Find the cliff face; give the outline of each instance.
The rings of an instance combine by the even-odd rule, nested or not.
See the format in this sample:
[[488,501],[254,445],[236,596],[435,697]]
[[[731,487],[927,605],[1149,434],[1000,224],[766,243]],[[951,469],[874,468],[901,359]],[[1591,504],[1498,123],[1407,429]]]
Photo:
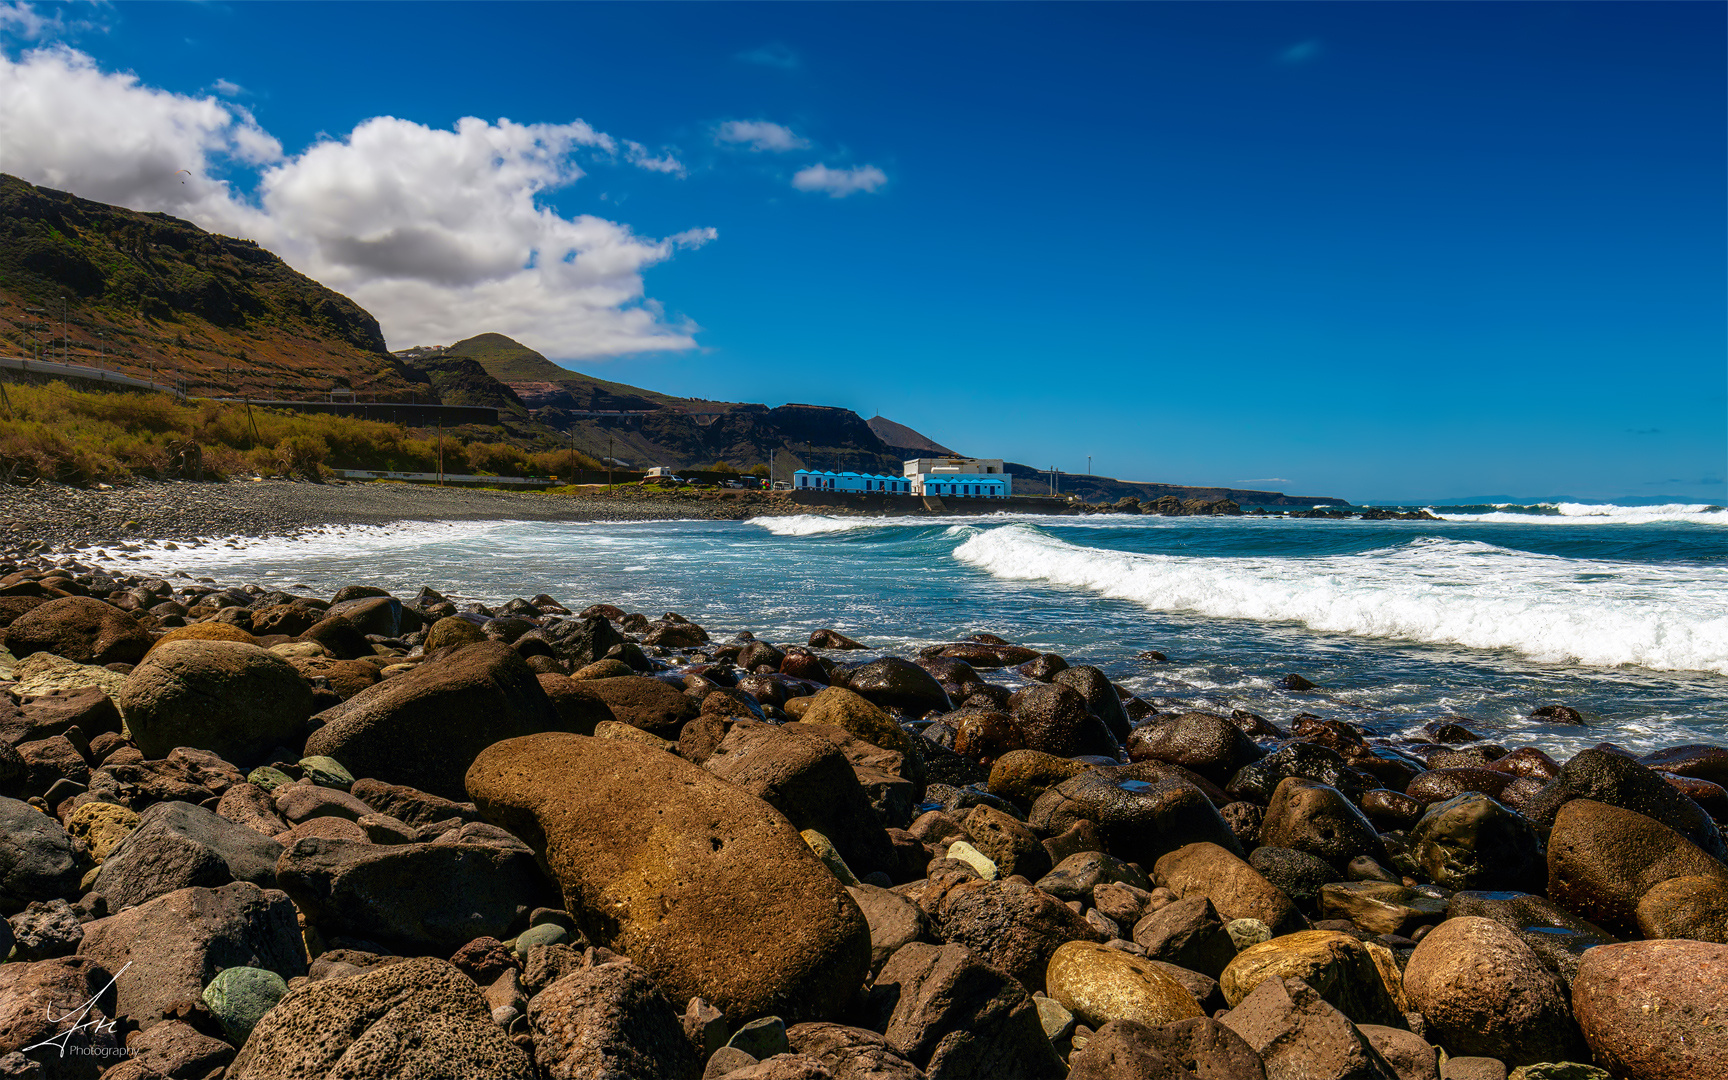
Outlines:
[[297,272],[257,244],[209,233],[188,222],[161,213],[141,213],[84,199],[0,174],[0,351],[17,356],[34,355],[33,339],[55,339],[52,359],[59,359],[63,297],[69,360],[165,382],[184,382],[191,393],[212,396],[305,397],[338,387],[389,400],[427,400],[427,388],[387,352],[377,321],[356,303]]

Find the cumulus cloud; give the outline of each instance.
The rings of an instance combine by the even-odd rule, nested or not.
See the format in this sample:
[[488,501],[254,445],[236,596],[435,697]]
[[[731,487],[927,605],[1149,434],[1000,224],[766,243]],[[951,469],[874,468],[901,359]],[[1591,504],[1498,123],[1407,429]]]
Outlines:
[[824,192],[833,198],[843,198],[857,192],[874,192],[887,182],[887,177],[879,168],[869,165],[839,169],[831,169],[821,163],[801,170],[794,175],[792,183],[797,190],[811,192]]
[[0,34],[15,36],[23,40],[39,40],[61,29],[63,24],[58,12],[51,19],[36,12],[32,4],[21,2],[0,3]]
[[715,131],[716,141],[723,144],[746,145],[751,150],[761,152],[784,152],[809,146],[808,140],[798,136],[788,127],[764,120],[734,121],[723,122]]
[[[351,297],[378,317],[391,344],[443,343],[484,331],[501,331],[559,359],[579,359],[694,346],[695,324],[666,318],[644,292],[645,269],[715,238],[714,229],[692,229],[660,240],[637,235],[625,224],[586,214],[567,216],[540,204],[539,197],[583,178],[581,154],[664,173],[683,172],[675,156],[600,132],[584,122],[533,124],[465,118],[448,130],[387,116],[365,120],[343,139],[326,139],[292,156],[241,106],[211,97],[195,98],[150,88],[132,74],[105,73],[83,53],[59,47],[34,50],[15,61],[0,53],[0,168],[31,181],[135,209],[166,211],[222,233],[256,239],[298,270]],[[256,189],[239,193],[219,173],[239,163],[259,169]]]

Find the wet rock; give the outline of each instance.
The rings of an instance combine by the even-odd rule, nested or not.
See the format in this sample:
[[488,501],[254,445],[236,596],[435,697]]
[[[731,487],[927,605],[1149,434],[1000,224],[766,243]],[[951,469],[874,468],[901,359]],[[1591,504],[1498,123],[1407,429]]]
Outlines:
[[1566,763],[1557,776],[1528,809],[1527,815],[1540,830],[1553,826],[1561,807],[1575,799],[1586,799],[1642,814],[1674,829],[1707,854],[1720,861],[1728,856],[1718,829],[1700,807],[1663,780],[1656,772],[1623,755],[1598,748],[1581,752]]
[[938,681],[926,671],[913,662],[893,657],[873,661],[846,673],[846,687],[883,708],[897,710],[911,716],[920,716],[932,712],[946,712],[953,709],[953,703]]
[[1134,761],[1153,759],[1183,766],[1222,786],[1243,767],[1264,757],[1264,751],[1228,719],[1201,711],[1153,717],[1133,730],[1126,741],[1127,756]]
[[1525,819],[1482,793],[1466,793],[1431,806],[1409,834],[1410,849],[1416,861],[1431,882],[1451,890],[1506,890],[1531,892],[1541,890],[1546,874],[1544,852],[1535,831]]
[[1160,763],[1142,763],[1128,766],[1091,768],[1049,789],[1035,804],[1028,823],[1034,830],[1047,834],[1060,833],[1080,819],[1093,820],[1112,853],[1145,866],[1153,864],[1163,854],[1190,843],[1207,842],[1244,855],[1234,834],[1201,789],[1168,771],[1174,768]]
[[1662,749],[1645,755],[1638,760],[1648,767],[1676,775],[1702,779],[1728,788],[1728,748],[1698,744],[1692,744]]
[[361,659],[377,655],[371,644],[362,632],[346,619],[339,617],[324,617],[301,634],[297,640],[305,642],[313,642],[323,647],[327,654],[339,660],[350,660]]
[[1375,789],[1363,793],[1358,804],[1365,815],[1377,828],[1387,830],[1411,828],[1419,821],[1427,806],[1403,793],[1382,789]]
[[470,620],[459,616],[447,616],[436,620],[428,630],[423,646],[427,654],[441,649],[476,643],[485,640],[486,636],[477,624]]
[[1325,884],[1339,880],[1339,871],[1329,862],[1309,853],[1286,848],[1262,846],[1254,850],[1249,860],[1251,866],[1298,905],[1309,911],[1317,910],[1320,891]]
[[1131,725],[1115,687],[1098,667],[1087,665],[1069,667],[1053,676],[1051,684],[1066,686],[1080,694],[1090,712],[1102,721],[1116,741],[1121,742],[1129,737]]
[[1454,894],[1448,904],[1448,919],[1474,916],[1492,919],[1519,936],[1566,985],[1571,986],[1582,953],[1598,945],[1616,943],[1617,939],[1601,928],[1569,912],[1544,897],[1520,893],[1463,891]]
[[970,837],[972,845],[998,867],[1004,876],[1020,875],[1030,880],[1040,879],[1052,869],[1047,851],[1034,833],[1018,820],[990,806],[980,805],[972,808],[963,823],[963,828]]
[[1363,789],[1362,776],[1351,769],[1337,751],[1311,742],[1293,742],[1257,761],[1242,767],[1225,786],[1226,793],[1232,798],[1267,804],[1284,778],[1299,777],[1344,790]]
[[1206,897],[1224,920],[1257,919],[1277,933],[1288,933],[1307,928],[1307,923],[1289,897],[1259,872],[1232,852],[1213,844],[1202,843],[1185,846],[1161,858],[1154,866],[1153,877],[1157,884],[1181,898]]
[[1728,869],[1685,839],[1680,833],[1644,815],[1588,799],[1574,799],[1561,806],[1548,841],[1548,896],[1569,910],[1614,932],[1629,933],[1636,929],[1636,904],[1650,888],[1671,878],[1702,877],[1728,881]]
[[1105,937],[1059,900],[1037,888],[1020,882],[971,880],[960,883],[943,895],[935,918],[937,932],[944,941],[965,946],[979,958],[1033,988],[1044,986],[1046,966],[1058,948],[1069,941],[1102,942]]
[[1147,959],[1173,964],[1217,979],[1237,954],[1237,949],[1214,906],[1204,896],[1179,900],[1145,916],[1132,926],[1133,941],[1145,949]]
[[1019,983],[982,962],[963,946],[913,943],[894,953],[875,982],[866,1009],[874,1018],[870,1026],[882,1031],[888,1044],[933,1077],[1014,1077],[1018,1080],[1061,1080],[1068,1072],[1045,1036],[1034,1002]]
[[1309,930],[1279,937],[1244,950],[1228,965],[1220,979],[1221,990],[1233,1007],[1244,1001],[1262,982],[1286,979],[1303,981],[1354,1022],[1399,1026],[1405,1023],[1368,949],[1352,935],[1326,930]]
[[536,1062],[549,1080],[594,1077],[686,1077],[698,1071],[697,1058],[683,1031],[679,1013],[643,970],[630,962],[611,962],[567,975],[534,997],[527,1013],[533,1033]]
[[[355,775],[412,786],[445,798],[462,798],[464,771],[482,749],[501,740],[560,727],[559,718],[533,672],[512,649],[495,641],[464,646],[391,678],[318,715],[322,725],[306,740],[306,754],[332,756]],[[605,680],[596,687],[619,681]]]
[[1038,751],[1021,749],[1004,754],[996,760],[990,771],[989,789],[992,794],[1007,799],[1028,810],[1040,795],[1053,786],[1085,770],[1088,766],[1070,759]]
[[1688,1080],[1723,1080],[1728,1071],[1728,945],[1687,941],[1649,941],[1601,946],[1584,955],[1572,992],[1572,1009],[1594,1056],[1615,1075],[1634,1080],[1662,1080],[1684,1077]]
[[813,631],[808,640],[808,647],[813,648],[849,650],[860,650],[867,647],[832,628],[826,628]]
[[1653,886],[1638,901],[1635,912],[1639,932],[1648,939],[1681,938],[1728,945],[1728,879],[1711,876],[1670,878]]
[[[566,908],[589,938],[636,958],[675,1001],[700,995],[734,1017],[774,1014],[795,1018],[831,1015],[854,993],[869,967],[869,928],[860,911],[787,820],[764,802],[687,762],[637,744],[550,733],[506,741],[486,750],[469,771],[469,789],[486,818],[521,836],[532,837],[545,866],[562,890]],[[653,821],[653,832],[619,833],[616,821]],[[762,926],[777,927],[777,935],[763,939]]]
[[116,911],[188,887],[214,888],[233,881],[248,882],[265,887],[274,887],[276,861],[282,849],[278,842],[224,818],[209,810],[179,801],[153,804],[140,815],[137,826],[112,849],[100,867],[92,888],[106,898],[109,908]]
[[1261,830],[1262,843],[1268,846],[1293,849],[1315,855],[1342,870],[1356,856],[1369,855],[1377,859],[1384,858],[1384,850],[1377,832],[1362,814],[1340,791],[1328,785],[1291,776],[1280,782],[1269,804]]
[[1232,1010],[1220,1018],[1220,1022],[1240,1036],[1262,1060],[1269,1080],[1397,1080],[1391,1067],[1349,1019],[1300,978],[1266,978]]
[[534,1080],[536,1071],[529,1057],[495,1024],[478,986],[443,960],[420,956],[350,977],[309,983],[284,999],[259,1022],[227,1073],[228,1080],[283,1080],[316,1076],[485,1077],[491,1080]]
[[1491,919],[1465,917],[1446,920],[1423,938],[1405,967],[1404,986],[1412,1007],[1424,1015],[1429,1034],[1452,1053],[1493,1057],[1512,1065],[1573,1059],[1584,1050],[1571,1016],[1564,984],[1515,933]]
[[1108,883],[1123,883],[1148,891],[1151,883],[1143,871],[1101,851],[1083,851],[1067,857],[1048,874],[1036,881],[1037,887],[1064,901],[1078,900],[1083,901],[1091,897],[1098,887]]
[[1007,712],[991,710],[969,710],[956,714],[950,714],[950,720],[955,725],[953,748],[956,753],[973,760],[993,771],[996,763],[1004,754],[1034,752],[1026,750],[1026,738],[1017,721]]
[[116,983],[117,1011],[145,1029],[155,1025],[183,1002],[197,1000],[207,984],[223,969],[235,967],[264,968],[288,980],[307,974],[307,960],[294,907],[285,894],[244,882],[235,882],[215,889],[191,888],[174,891],[143,904],[86,924],[79,953],[114,973],[132,965]]
[[75,663],[101,666],[113,663],[138,663],[153,644],[151,636],[139,621],[117,607],[91,597],[69,596],[47,601],[21,614],[5,628],[3,638],[5,649],[20,660],[40,652],[51,653]]
[[1408,936],[1421,926],[1436,924],[1446,917],[1447,901],[1430,896],[1399,884],[1377,881],[1353,881],[1327,884],[1320,889],[1319,914],[1326,919],[1347,919],[1369,933]]
[[343,936],[380,942],[402,951],[428,951],[446,955],[477,937],[509,938],[531,910],[552,898],[529,850],[520,844],[510,847],[470,843],[428,843],[377,845],[347,839],[301,838],[283,851],[277,867],[277,883],[326,937]]
[[1098,754],[1114,758],[1119,751],[1116,741],[1102,722],[1088,710],[1085,699],[1071,687],[1055,685],[1032,685],[1016,692],[1010,700],[1009,709],[1025,741],[1025,748],[1065,757]]

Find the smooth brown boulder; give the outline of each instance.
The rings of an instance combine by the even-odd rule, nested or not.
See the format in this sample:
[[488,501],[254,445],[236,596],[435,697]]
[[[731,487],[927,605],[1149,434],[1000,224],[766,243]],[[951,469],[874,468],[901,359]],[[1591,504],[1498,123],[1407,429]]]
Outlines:
[[701,996],[737,1019],[771,1014],[793,1019],[831,1017],[855,994],[870,967],[870,929],[858,907],[783,815],[759,799],[675,756],[633,743],[564,734],[543,734],[500,742],[481,753],[468,772],[468,791],[487,820],[529,840],[563,894],[566,908],[590,939],[636,959],[675,1001]]
[[314,706],[313,692],[290,662],[260,647],[235,641],[189,640],[159,646],[129,674],[116,702],[126,717],[132,740],[148,759],[165,758],[175,747],[186,746],[210,751],[229,761],[250,766],[276,747],[299,750]]
[[1262,845],[1306,852],[1325,860],[1342,871],[1352,859],[1364,854],[1382,860],[1384,851],[1378,834],[1364,815],[1337,788],[1300,777],[1286,777],[1277,786],[1268,805],[1261,828],[1260,841]]
[[828,687],[818,692],[798,719],[805,723],[829,725],[843,729],[855,737],[884,749],[910,754],[913,750],[911,738],[887,712],[863,696],[842,687]]
[[559,673],[539,673],[536,678],[561,719],[563,729],[578,734],[591,735],[598,723],[617,719],[611,709],[603,700],[591,693],[585,685],[570,677]]
[[698,715],[699,707],[696,701],[660,680],[642,676],[622,676],[585,682],[580,687],[585,693],[603,702],[610,711],[614,720],[675,741],[679,731],[685,723]]
[[382,682],[315,716],[323,724],[306,739],[306,756],[326,755],[342,763],[352,775],[407,785],[450,799],[462,799],[465,770],[481,750],[501,740],[560,728],[562,722],[532,671],[514,650],[502,643],[488,641],[460,647]]
[[51,600],[33,607],[16,618],[7,626],[3,637],[5,648],[20,659],[42,651],[82,664],[102,666],[112,663],[138,663],[154,643],[150,634],[138,620],[113,605],[91,597],[69,596]]
[[1169,889],[1180,898],[1205,897],[1226,922],[1246,918],[1256,919],[1266,924],[1276,935],[1307,929],[1308,923],[1287,895],[1246,862],[1231,852],[1215,844],[1200,843],[1185,846],[1160,858],[1153,868],[1153,879],[1158,886]]
[[1373,957],[1361,941],[1350,935],[1334,931],[1314,930],[1279,937],[1244,949],[1226,968],[1219,981],[1227,1001],[1236,1006],[1266,980],[1299,979],[1354,1022],[1402,1026],[1404,1021]]
[[1238,769],[1265,756],[1265,752],[1232,721],[1224,717],[1202,712],[1152,717],[1133,729],[1126,742],[1128,757],[1134,761],[1153,759],[1184,766],[1220,785],[1225,785]]
[[1220,1017],[1220,1023],[1236,1032],[1261,1059],[1269,1080],[1398,1080],[1396,1073],[1347,1016],[1327,1002],[1317,990],[1298,978],[1268,978],[1229,1012]]
[[1123,951],[1092,942],[1074,941],[1062,945],[1051,957],[1045,979],[1047,994],[1068,1009],[1082,1022],[1097,1029],[1114,1020],[1128,1020],[1152,1026],[1200,1017],[1205,1014],[1192,994],[1156,964]]
[[261,1018],[226,1074],[226,1080],[296,1080],[388,1077],[421,1080],[538,1080],[532,1061],[493,1021],[479,986],[451,964],[431,957],[418,957],[376,967],[361,974],[306,983],[287,996]]
[[1541,843],[1529,822],[1485,794],[1470,792],[1430,806],[1410,832],[1409,843],[1412,856],[1434,884],[1450,890],[1538,891],[1542,888],[1546,871]]
[[1456,1055],[1493,1057],[1515,1066],[1550,1061],[1581,1060],[1584,1049],[1571,1017],[1565,985],[1513,931],[1487,918],[1463,917],[1445,920],[1424,937],[1406,964],[1403,986],[1412,1008],[1425,1016],[1429,1038]]
[[1616,1075],[1632,1080],[1728,1080],[1728,945],[1677,940],[1634,942],[1600,946],[1584,953],[1572,991],[1572,1009],[1584,1036],[1598,1060]]
[[1706,877],[1728,882],[1728,869],[1666,825],[1636,812],[1586,799],[1573,799],[1560,807],[1548,842],[1548,898],[1571,911],[1609,930],[1628,935],[1636,930],[1638,901],[1655,885],[1677,877]]
[[1019,875],[1035,882],[1053,869],[1048,852],[1035,834],[1017,819],[991,806],[980,804],[970,810],[962,824],[974,847],[992,861],[1004,877]]
[[1728,879],[1701,876],[1669,879],[1650,888],[1639,901],[1636,908],[1636,918],[1640,933],[1648,939],[1681,938],[1728,945]]

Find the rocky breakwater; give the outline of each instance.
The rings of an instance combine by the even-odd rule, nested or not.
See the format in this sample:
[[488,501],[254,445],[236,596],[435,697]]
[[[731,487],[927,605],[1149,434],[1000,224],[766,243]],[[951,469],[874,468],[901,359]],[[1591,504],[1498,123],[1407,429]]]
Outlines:
[[1558,763],[1537,747],[1504,747],[1453,716],[1402,736],[1317,718],[1160,711],[1088,666],[981,633],[902,657],[873,650],[868,626],[779,643],[599,603],[575,611],[544,593],[494,607],[352,585],[328,597],[111,575],[74,564],[0,567],[0,1076],[121,1080],[306,1077],[1039,1078],[1082,1080],[1728,1079],[1728,868],[1720,825],[1728,812],[1728,749],[1687,745],[1638,756],[1606,743]]

